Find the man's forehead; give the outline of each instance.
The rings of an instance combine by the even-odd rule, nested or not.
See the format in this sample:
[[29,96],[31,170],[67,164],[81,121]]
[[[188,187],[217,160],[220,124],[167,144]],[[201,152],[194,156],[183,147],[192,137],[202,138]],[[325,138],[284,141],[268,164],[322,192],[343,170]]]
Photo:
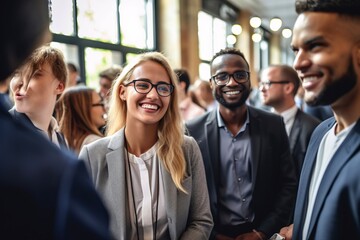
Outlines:
[[340,21],[337,14],[331,13],[323,13],[307,12],[299,15],[296,21],[293,30],[292,46],[297,41],[301,40],[302,41],[306,41],[309,39],[317,38],[315,37],[320,36],[323,38],[326,37],[327,32],[330,34],[338,32],[339,30],[335,25],[340,25]]
[[240,67],[248,69],[247,65],[245,61],[240,55],[234,54],[224,54],[219,56],[214,59],[212,65],[212,69],[218,69],[226,67]]

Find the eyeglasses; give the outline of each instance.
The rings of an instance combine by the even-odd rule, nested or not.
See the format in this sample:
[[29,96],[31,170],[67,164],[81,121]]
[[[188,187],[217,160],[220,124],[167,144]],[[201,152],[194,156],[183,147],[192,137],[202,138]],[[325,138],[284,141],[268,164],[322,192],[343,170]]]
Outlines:
[[156,84],[150,83],[152,82],[148,79],[136,79],[138,80],[134,80],[124,85],[126,87],[133,83],[135,91],[141,94],[145,94],[149,93],[152,89],[154,87],[159,95],[163,97],[166,97],[172,94],[174,87],[172,84],[164,83],[165,82],[160,82]]
[[272,84],[287,84],[291,82],[289,81],[265,81],[263,82],[259,82],[259,87],[260,89],[263,88],[266,90],[268,90]]
[[95,103],[90,106],[94,107],[101,106],[101,107],[105,107],[105,104],[102,102],[98,103]]
[[226,72],[222,72],[215,75],[211,77],[211,80],[215,80],[213,81],[219,86],[223,86],[228,84],[230,80],[231,76],[237,83],[244,83],[248,81],[249,79],[250,74],[248,71],[240,70],[242,71],[237,71],[232,74]]

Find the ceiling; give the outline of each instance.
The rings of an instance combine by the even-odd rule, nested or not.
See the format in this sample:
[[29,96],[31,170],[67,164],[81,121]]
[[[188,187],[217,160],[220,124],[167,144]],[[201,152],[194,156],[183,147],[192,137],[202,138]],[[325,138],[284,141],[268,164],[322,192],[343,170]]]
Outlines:
[[240,9],[248,10],[250,12],[255,16],[259,16],[263,21],[263,26],[269,29],[269,23],[270,19],[274,17],[278,17],[282,19],[283,23],[283,27],[287,27],[292,29],[294,24],[297,17],[297,13],[295,11],[295,0],[227,0],[232,4]]

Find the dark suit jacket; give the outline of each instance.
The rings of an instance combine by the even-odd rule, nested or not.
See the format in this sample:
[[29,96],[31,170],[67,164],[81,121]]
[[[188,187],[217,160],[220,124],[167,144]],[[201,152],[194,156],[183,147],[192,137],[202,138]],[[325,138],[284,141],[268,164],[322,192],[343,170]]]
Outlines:
[[[20,122],[22,122],[26,125],[31,129],[35,131],[35,132],[39,130],[32,122],[27,116],[26,114],[22,113],[16,111],[15,108],[13,108],[9,110],[10,115],[16,120]],[[56,132],[57,138],[60,148],[64,150],[68,150],[68,147],[64,137],[62,133],[60,132]]]
[[108,228],[108,215],[89,178],[83,162],[76,159],[73,155],[63,152],[39,134],[29,128],[24,123],[14,120],[0,101],[0,190],[1,194],[0,201],[0,234],[2,239],[34,239],[38,240],[47,239],[110,239],[110,234]]
[[[360,168],[360,122],[359,120],[333,156],[325,172],[318,191],[314,206],[309,228],[309,234],[306,239],[312,239],[319,240],[360,239],[360,176],[359,172]],[[335,119],[331,118],[321,123],[315,130],[311,138],[305,159],[299,185],[294,219],[293,240],[301,240],[307,207],[309,187],[313,170],[316,162],[316,158],[319,146],[322,139],[326,132],[328,132],[335,123]]]
[[299,109],[296,114],[294,122],[290,132],[289,138],[290,150],[292,154],[292,157],[295,162],[295,168],[298,176],[300,176],[302,165],[311,136],[312,133],[316,127],[320,122],[319,120],[305,113]]
[[[287,224],[294,205],[297,183],[294,167],[294,163],[291,157],[288,140],[282,118],[271,113],[249,107],[250,129],[252,156],[252,161],[253,200],[252,204],[255,214],[254,224],[257,230],[264,232],[268,237]],[[187,123],[187,129],[190,135],[194,137],[200,146],[204,162],[210,199],[210,205],[214,220],[214,231],[216,231],[219,223],[218,215],[217,194],[219,179],[219,130],[216,115],[216,109],[198,118]]]

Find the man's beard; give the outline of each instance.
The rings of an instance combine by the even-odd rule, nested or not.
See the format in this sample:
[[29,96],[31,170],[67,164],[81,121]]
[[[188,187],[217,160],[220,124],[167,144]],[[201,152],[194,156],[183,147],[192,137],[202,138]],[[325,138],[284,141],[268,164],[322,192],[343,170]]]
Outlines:
[[217,89],[214,91],[214,96],[215,98],[220,104],[229,109],[235,109],[243,105],[244,105],[250,94],[250,90],[242,84],[239,84],[241,87],[240,91],[242,94],[241,98],[236,102],[230,103],[228,102],[223,98],[221,93],[218,93],[218,91],[215,91],[217,90],[221,91],[221,88]]
[[357,75],[354,69],[353,63],[354,62],[350,59],[348,68],[345,74],[328,85],[326,85],[324,89],[320,92],[318,96],[308,101],[306,101],[307,104],[311,106],[326,105],[330,105],[336,101],[341,97],[350,91],[356,84]]

